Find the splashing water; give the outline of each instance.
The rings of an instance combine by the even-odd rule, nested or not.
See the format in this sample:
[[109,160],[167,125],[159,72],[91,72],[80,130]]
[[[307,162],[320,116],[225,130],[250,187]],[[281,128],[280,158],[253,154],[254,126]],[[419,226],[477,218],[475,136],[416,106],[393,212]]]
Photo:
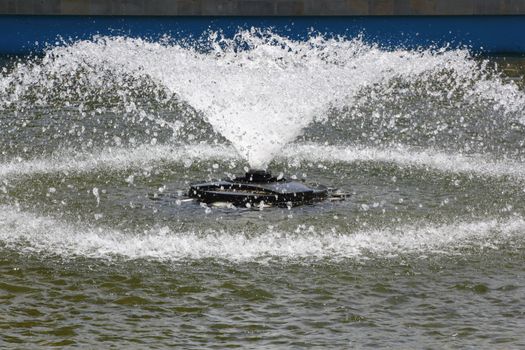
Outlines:
[[[304,41],[291,40],[263,30],[248,30],[228,39],[214,33],[197,40],[151,42],[123,37],[102,37],[48,50],[42,57],[0,58],[0,271],[0,325],[5,341],[24,348],[61,345],[95,348],[108,344],[148,347],[173,346],[203,348],[215,345],[225,347],[338,347],[358,346],[392,347],[392,337],[399,333],[399,347],[435,347],[436,342],[451,347],[524,348],[520,323],[525,305],[516,296],[524,289],[523,268],[525,249],[525,59],[506,57],[485,59],[471,56],[467,50],[384,50],[361,41],[315,35]],[[238,175],[246,166],[271,168],[292,178],[328,184],[351,194],[347,200],[292,208],[243,208],[201,206],[184,196],[191,181]]]
[[[301,162],[320,164],[341,163],[349,165],[359,162],[391,163],[400,168],[423,168],[445,173],[485,177],[508,177],[521,182],[525,181],[525,164],[511,160],[499,159],[489,159],[485,156],[471,156],[455,155],[430,150],[421,151],[400,147],[393,149],[344,147],[307,144],[291,147],[277,157],[277,160],[300,165]],[[196,145],[177,147],[160,145],[152,146],[148,145],[135,148],[131,150],[124,148],[105,149],[98,153],[55,153],[53,157],[0,163],[0,180],[34,176],[41,174],[68,173],[76,174],[100,171],[118,171],[141,168],[159,163],[169,163],[180,164],[186,162],[216,162],[233,161],[237,159],[233,149],[226,147],[203,145]]]
[[[240,31],[232,40],[213,33],[201,40],[157,43],[122,37],[103,37],[51,49],[42,57],[19,61],[3,71],[0,82],[1,129],[2,160],[0,164],[0,200],[38,213],[34,206],[44,200],[53,209],[113,226],[109,212],[120,218],[139,203],[143,212],[131,213],[127,229],[137,231],[164,216],[189,221],[190,231],[203,229],[193,219],[200,207],[173,213],[161,206],[152,208],[142,191],[156,192],[169,186],[167,192],[180,193],[195,178],[223,176],[225,168],[237,174],[244,164],[236,152],[253,167],[265,168],[271,160],[285,172],[316,172],[322,182],[335,183],[362,196],[341,209],[337,219],[323,218],[320,231],[330,231],[332,222],[350,226],[340,217],[356,216],[356,224],[361,224],[361,211],[382,210],[392,217],[370,220],[377,222],[397,222],[398,211],[409,200],[415,208],[408,216],[421,223],[418,208],[441,208],[445,223],[458,221],[446,209],[451,200],[459,202],[454,212],[474,213],[460,222],[469,222],[488,215],[499,219],[501,213],[523,217],[521,200],[514,198],[525,178],[522,150],[524,130],[520,123],[525,107],[525,98],[518,82],[507,79],[488,62],[471,57],[467,50],[386,51],[358,40],[312,36],[307,41],[296,41],[263,30]],[[407,198],[398,198],[396,177],[408,177]],[[376,175],[383,189],[373,199],[368,181]],[[424,172],[443,187],[432,189],[419,176]],[[471,205],[473,195],[478,195],[479,206]],[[492,200],[499,187],[505,195]],[[216,227],[214,220],[201,224]],[[476,192],[490,191],[484,198]]]
[[162,261],[173,260],[216,258],[239,261],[280,257],[285,259],[308,258],[328,258],[332,259],[357,258],[365,258],[369,253],[393,256],[398,254],[438,252],[452,254],[464,248],[487,248],[496,247],[502,243],[516,241],[525,228],[525,222],[522,217],[499,221],[491,220],[436,226],[410,226],[355,232],[349,235],[333,231],[319,232],[312,227],[298,226],[294,232],[277,232],[270,228],[258,234],[246,235],[236,232],[220,232],[207,230],[206,232],[174,232],[167,227],[152,229],[140,234],[104,229],[84,229],[71,227],[47,217],[39,217],[29,213],[21,213],[13,208],[0,206],[0,238],[10,249],[22,245],[27,253],[57,254],[64,256],[81,256],[107,259],[113,256],[134,259],[148,258]]
[[[364,96],[357,96],[367,89],[393,89],[392,82],[403,81],[403,88],[418,90],[423,85],[428,94],[435,94],[437,84],[441,101],[458,100],[474,106],[480,101],[490,101],[491,107],[513,113],[522,111],[525,101],[523,95],[513,83],[502,83],[499,77],[486,68],[486,63],[478,63],[471,59],[467,51],[404,51],[385,51],[357,40],[313,36],[305,41],[295,41],[266,31],[254,30],[241,31],[231,40],[212,32],[205,40],[173,43],[153,43],[142,40],[121,37],[99,38],[49,50],[41,60],[19,64],[10,72],[4,74],[0,82],[1,104],[7,108],[24,109],[34,104],[45,106],[58,100],[78,107],[83,113],[113,89],[124,105],[122,113],[136,113],[140,120],[149,119],[173,129],[175,138],[188,130],[195,120],[171,122],[140,108],[140,95],[154,91],[157,101],[175,99],[190,106],[200,113],[216,132],[225,137],[253,168],[265,168],[270,160],[287,144],[297,138],[313,120],[326,121],[330,110],[361,104]],[[205,135],[210,131],[203,125],[196,132]]]

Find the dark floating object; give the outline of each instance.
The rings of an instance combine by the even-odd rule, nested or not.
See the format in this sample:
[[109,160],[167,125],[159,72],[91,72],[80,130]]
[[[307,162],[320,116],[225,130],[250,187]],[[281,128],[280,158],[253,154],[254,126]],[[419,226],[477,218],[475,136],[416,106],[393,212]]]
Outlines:
[[242,177],[237,177],[231,180],[230,179],[191,184],[188,196],[194,198],[201,202],[209,204],[220,203],[230,203],[235,206],[253,206],[264,205],[293,206],[312,203],[328,199],[343,200],[346,195],[322,185],[314,185],[310,186],[298,181],[287,180],[286,178],[272,176],[271,173],[263,170],[250,170]]

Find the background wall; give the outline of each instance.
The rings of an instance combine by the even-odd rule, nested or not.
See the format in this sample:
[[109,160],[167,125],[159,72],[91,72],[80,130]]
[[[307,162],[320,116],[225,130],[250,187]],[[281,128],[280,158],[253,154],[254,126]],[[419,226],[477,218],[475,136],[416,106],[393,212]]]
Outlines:
[[159,16],[189,16],[193,15],[216,16],[313,16],[328,15],[332,16],[435,15],[525,15],[525,0],[0,0],[0,14],[9,15],[136,15]]

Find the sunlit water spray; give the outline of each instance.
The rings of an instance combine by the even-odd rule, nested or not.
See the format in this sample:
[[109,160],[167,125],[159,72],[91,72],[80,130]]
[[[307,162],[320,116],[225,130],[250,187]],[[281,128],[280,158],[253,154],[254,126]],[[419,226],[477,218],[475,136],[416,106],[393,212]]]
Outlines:
[[[187,137],[195,119],[170,120],[170,116],[161,116],[141,106],[141,97],[150,93],[160,103],[174,99],[192,107],[250,163],[253,168],[264,168],[283,147],[297,138],[312,121],[316,120],[328,125],[359,116],[360,109],[350,116],[329,117],[329,111],[353,108],[388,99],[395,105],[400,96],[425,94],[453,108],[455,103],[471,109],[481,104],[504,113],[522,112],[525,98],[513,82],[502,83],[497,74],[471,58],[467,51],[428,50],[424,51],[385,51],[357,40],[313,36],[305,41],[296,41],[265,31],[240,31],[232,40],[213,33],[203,40],[177,43],[156,43],[121,37],[78,42],[70,46],[53,48],[41,60],[17,65],[13,72],[3,74],[0,84],[3,107],[19,109],[58,102],[70,106],[77,107],[83,116],[90,111],[94,114],[113,108],[116,100],[120,100],[122,114],[134,114],[133,120],[151,120],[174,131],[175,139]],[[396,119],[417,116],[419,106],[415,111],[391,112],[389,126],[396,132]],[[209,130],[204,126],[191,132],[210,141]],[[378,117],[376,112],[366,118]]]

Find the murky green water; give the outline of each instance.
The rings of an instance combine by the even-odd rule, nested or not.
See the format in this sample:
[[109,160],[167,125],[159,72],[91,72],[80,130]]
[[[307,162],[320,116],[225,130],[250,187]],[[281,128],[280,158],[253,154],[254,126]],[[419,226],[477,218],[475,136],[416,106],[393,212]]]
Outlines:
[[[472,58],[466,52],[388,53],[357,43],[325,43],[320,61],[315,57],[275,55],[269,43],[258,43],[263,53],[250,58],[214,56],[213,64],[174,46],[157,47],[124,39],[58,49],[39,59],[4,60],[0,88],[0,338],[2,348],[22,349],[52,346],[87,348],[319,348],[458,348],[517,349],[525,346],[525,164],[523,156],[525,95],[523,91],[524,59],[508,57]],[[236,107],[254,112],[273,103],[281,107],[272,118],[296,118],[296,111],[312,113],[304,131],[269,163],[270,170],[309,181],[332,185],[351,193],[349,200],[292,208],[211,208],[184,199],[189,182],[242,173],[248,164],[238,153],[260,160],[259,149],[242,137],[230,140],[216,131],[229,125],[241,134],[249,128],[255,137],[282,137],[283,132],[239,115],[235,124],[221,117],[232,86],[250,97],[229,101]],[[302,97],[283,93],[308,79],[321,88],[348,89],[348,94],[338,94],[338,101],[324,107],[314,99],[315,85]],[[202,92],[179,77],[178,70],[157,60],[168,55],[202,81]],[[254,107],[249,86],[271,86],[275,91],[261,89],[261,106]],[[277,82],[257,69],[271,66],[287,79]],[[342,83],[335,79],[348,69],[355,69],[355,81]],[[191,93],[214,97],[212,107],[197,99],[183,98]],[[282,96],[304,105],[288,111]],[[329,61],[319,78],[309,68]],[[136,67],[126,67],[128,57],[143,57]],[[341,58],[350,48],[356,52]]]

